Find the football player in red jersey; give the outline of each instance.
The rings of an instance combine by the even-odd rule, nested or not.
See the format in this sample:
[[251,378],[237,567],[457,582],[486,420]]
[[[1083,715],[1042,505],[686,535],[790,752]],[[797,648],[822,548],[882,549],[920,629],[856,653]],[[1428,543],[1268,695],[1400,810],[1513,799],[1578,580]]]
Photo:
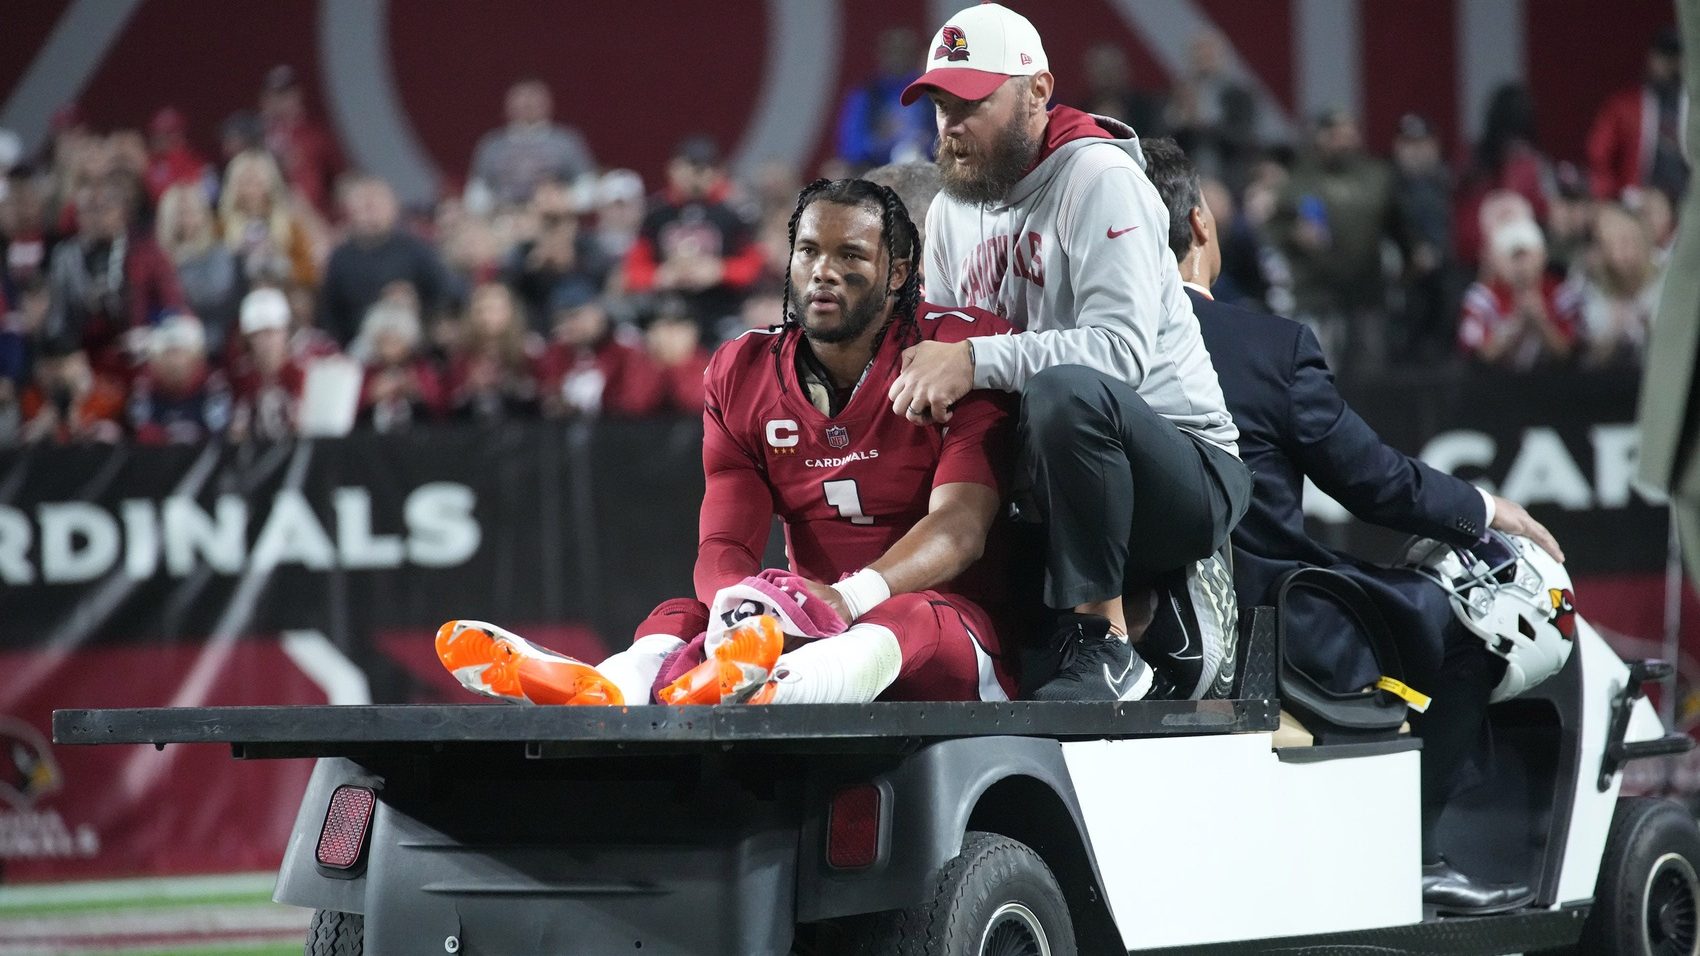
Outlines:
[[[739,584],[757,575],[773,515],[783,521],[792,575],[768,573],[787,618],[814,620],[829,637],[790,632],[783,654],[754,668],[758,699],[775,702],[864,702],[880,698],[947,700],[1004,699],[1015,687],[1000,646],[997,622],[1010,619],[999,548],[986,545],[1001,503],[1010,424],[1005,396],[972,392],[955,407],[949,424],[917,429],[890,408],[886,392],[901,370],[903,349],[922,340],[954,342],[1013,330],[987,311],[934,309],[920,302],[917,231],[900,200],[887,188],[862,180],[818,181],[804,189],[792,219],[785,322],[774,329],[750,332],[720,348],[707,370],[703,457],[706,479],[694,576],[697,598],[665,602],[640,626],[633,646],[597,666],[608,684],[591,697],[641,703],[704,660],[707,633],[724,633],[752,610]],[[561,660],[522,643],[506,650],[525,689],[505,694],[471,666],[450,663],[456,631],[445,625],[438,651],[469,687],[499,696],[566,702],[584,686]],[[542,673],[552,667],[559,673],[554,691]]]

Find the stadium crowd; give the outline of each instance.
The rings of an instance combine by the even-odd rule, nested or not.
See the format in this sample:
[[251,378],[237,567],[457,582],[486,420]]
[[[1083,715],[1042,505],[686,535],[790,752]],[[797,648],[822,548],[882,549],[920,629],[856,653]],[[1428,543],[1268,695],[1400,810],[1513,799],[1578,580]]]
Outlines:
[[[720,144],[700,135],[679,142],[658,184],[625,169],[599,169],[592,142],[556,120],[549,86],[527,78],[508,90],[505,123],[483,137],[470,160],[464,188],[424,209],[404,209],[385,180],[347,166],[326,126],[308,112],[297,76],[283,65],[265,74],[256,107],[223,122],[217,157],[200,153],[180,112],[163,107],[140,129],[94,130],[72,104],[60,110],[40,156],[20,157],[16,137],[0,132],[0,444],[134,440],[145,443],[286,438],[315,417],[390,432],[433,421],[700,413],[709,350],[744,329],[779,322],[790,218],[803,171],[772,163],[742,182],[730,176]],[[1142,135],[1173,135],[1205,174],[1205,196],[1223,230],[1220,298],[1290,315],[1313,326],[1343,376],[1374,374],[1390,365],[1469,361],[1508,368],[1638,366],[1644,349],[1689,170],[1680,152],[1680,46],[1668,30],[1649,49],[1645,74],[1600,107],[1580,161],[1556,160],[1541,147],[1529,91],[1513,84],[1494,93],[1473,146],[1449,163],[1434,128],[1419,114],[1401,117],[1388,158],[1368,151],[1355,119],[1337,110],[1315,117],[1302,145],[1261,140],[1257,100],[1225,70],[1221,39],[1203,34],[1191,45],[1187,75],[1161,92],[1134,84],[1124,52],[1109,43],[1094,49],[1057,100],[1126,120]],[[920,59],[918,37],[894,30],[882,40],[879,70],[848,93],[837,118],[836,155],[819,173],[836,177],[883,164],[928,162],[935,137],[931,104],[898,105]]]

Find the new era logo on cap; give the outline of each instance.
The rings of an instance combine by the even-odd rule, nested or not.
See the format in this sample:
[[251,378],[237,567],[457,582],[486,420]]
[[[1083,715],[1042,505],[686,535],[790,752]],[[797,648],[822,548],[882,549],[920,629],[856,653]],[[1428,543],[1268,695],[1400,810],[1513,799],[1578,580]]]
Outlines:
[[900,101],[908,105],[933,88],[967,100],[979,100],[989,95],[1010,76],[1025,76],[1048,70],[1048,63],[1038,32],[1025,17],[997,3],[982,3],[958,12],[935,35],[931,54],[926,64],[927,72],[905,89]]

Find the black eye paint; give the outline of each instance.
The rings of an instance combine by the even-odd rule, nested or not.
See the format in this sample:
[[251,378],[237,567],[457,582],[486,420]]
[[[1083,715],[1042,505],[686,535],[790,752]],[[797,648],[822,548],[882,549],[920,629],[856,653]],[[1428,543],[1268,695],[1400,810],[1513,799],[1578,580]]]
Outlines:
[[871,283],[869,279],[857,273],[845,273],[842,277],[842,281],[848,286],[860,288],[868,287]]

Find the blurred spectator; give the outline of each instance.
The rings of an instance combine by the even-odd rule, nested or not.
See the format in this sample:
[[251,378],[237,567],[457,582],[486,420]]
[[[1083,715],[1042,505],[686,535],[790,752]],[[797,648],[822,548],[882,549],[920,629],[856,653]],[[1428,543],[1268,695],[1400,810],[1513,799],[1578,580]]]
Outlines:
[[1655,256],[1655,247],[1643,223],[1621,205],[1606,202],[1599,207],[1594,224],[1594,237],[1575,282],[1579,299],[1580,331],[1583,341],[1582,362],[1589,366],[1641,364],[1663,281]]
[[332,187],[344,164],[335,141],[325,128],[307,116],[303,91],[293,67],[280,65],[269,70],[264,80],[260,100],[260,117],[263,125],[266,146],[278,160],[284,179],[321,213],[329,213]]
[[168,188],[160,198],[155,224],[157,241],[175,269],[188,307],[205,325],[209,354],[223,355],[227,331],[235,324],[242,286],[240,272],[234,255],[217,237],[217,229],[205,194],[198,183],[179,183]]
[[39,276],[18,290],[16,300],[0,320],[0,400],[0,404],[15,409],[17,400],[33,378],[33,363],[40,333],[50,306],[50,294],[45,278]]
[[230,380],[234,405],[228,435],[233,442],[249,439],[277,441],[293,437],[296,432],[299,408],[305,382],[305,369],[293,360],[288,343],[291,319],[287,298],[277,289],[262,288],[249,293],[241,302],[240,330],[244,348],[231,369]]
[[701,331],[683,304],[673,299],[665,299],[651,317],[645,333],[646,351],[658,370],[659,395],[655,411],[671,412],[694,416],[700,416],[704,409],[704,374],[711,355],[702,343]]
[[502,270],[505,258],[512,244],[506,236],[517,219],[511,216],[490,217],[473,213],[460,198],[450,197],[439,202],[436,209],[435,230],[437,245],[446,268],[451,272],[458,291],[497,278]]
[[1262,260],[1264,249],[1258,230],[1235,202],[1229,189],[1219,179],[1203,178],[1200,184],[1202,196],[1217,226],[1217,237],[1222,259],[1222,270],[1210,291],[1214,299],[1256,309],[1267,308],[1265,298],[1269,285],[1264,275]]
[[446,400],[442,380],[436,368],[423,354],[420,321],[416,310],[404,304],[392,301],[375,304],[366,315],[352,352],[364,364],[365,370],[359,408],[360,420],[380,433],[392,433],[406,430],[416,423],[437,419],[444,413]]
[[1227,73],[1226,41],[1217,33],[1210,31],[1198,35],[1191,42],[1189,71],[1173,87],[1167,115],[1168,125],[1179,145],[1194,162],[1201,175],[1221,179],[1237,192],[1249,179],[1249,168],[1257,147],[1257,107],[1251,92]]
[[1142,138],[1162,137],[1168,135],[1165,98],[1161,94],[1139,89],[1133,84],[1131,67],[1125,50],[1114,42],[1101,42],[1088,49],[1083,60],[1083,73],[1089,85],[1083,105],[1087,112],[1109,116],[1126,122]]
[[1648,53],[1642,85],[1616,93],[1602,105],[1591,126],[1586,148],[1595,199],[1623,199],[1623,191],[1632,187],[1651,186],[1678,200],[1684,195],[1690,170],[1682,151],[1682,119],[1688,105],[1681,78],[1682,54],[1680,35],[1675,28],[1660,31]]
[[229,162],[242,153],[266,148],[265,128],[257,112],[250,110],[239,110],[229,115],[220,126],[220,146],[221,166],[227,166]]
[[741,297],[760,279],[765,259],[748,223],[728,204],[730,185],[721,170],[718,147],[707,137],[692,137],[681,142],[668,166],[668,187],[645,218],[624,266],[627,289],[639,292],[676,292],[682,294],[700,326],[709,331],[724,316],[736,314]]
[[[751,329],[766,329],[783,324],[785,303],[783,297],[776,289],[756,291],[742,305],[736,335]],[[725,339],[735,338],[735,334],[722,336]]]
[[522,205],[531,197],[534,189],[548,178],[573,183],[595,173],[595,161],[581,132],[552,122],[553,105],[550,90],[541,79],[526,79],[512,85],[505,96],[506,125],[483,136],[473,154],[465,200],[473,212],[484,213],[496,207]]
[[390,184],[375,176],[358,175],[348,178],[342,186],[342,198],[349,226],[349,237],[334,250],[326,265],[320,299],[319,324],[342,345],[353,339],[368,308],[379,299],[386,287],[397,281],[409,282],[419,298],[421,315],[432,315],[445,306],[448,277],[433,247],[398,226],[399,208]]
[[872,169],[863,174],[863,178],[892,189],[903,202],[921,237],[923,244],[925,240],[925,220],[931,205],[941,188],[939,169],[933,162],[892,163]]
[[54,300],[44,329],[48,336],[67,336],[83,345],[96,369],[109,372],[120,371],[128,364],[121,352],[120,336],[149,326],[167,310],[184,308],[185,301],[173,266],[150,235],[131,231],[122,187],[112,182],[86,189],[78,200],[79,234],[56,245],[48,274]]
[[593,235],[600,253],[612,262],[623,261],[635,241],[645,213],[645,204],[642,178],[636,173],[627,169],[616,169],[603,174],[598,182],[595,193],[595,223]]
[[1346,360],[1338,364],[1360,371],[1380,365],[1386,358],[1385,313],[1386,298],[1381,243],[1394,232],[1393,178],[1385,163],[1364,153],[1357,123],[1342,111],[1330,111],[1319,118],[1312,150],[1287,179],[1270,229],[1290,265],[1296,317],[1314,324],[1324,346]]
[[238,154],[228,165],[219,204],[219,215],[224,242],[246,265],[264,259],[280,259],[288,263],[290,281],[296,285],[311,286],[316,284],[317,272],[309,229],[292,207],[291,194],[270,154],[258,150]]
[[927,159],[937,134],[930,102],[919,101],[907,107],[900,104],[900,95],[916,74],[916,64],[922,62],[919,39],[911,29],[893,28],[882,32],[878,44],[877,70],[874,76],[848,91],[838,113],[838,156],[856,170],[883,164]]
[[564,287],[552,301],[553,339],[540,365],[542,408],[548,417],[592,417],[603,414],[635,416],[653,413],[661,402],[664,387],[660,370],[642,348],[621,340],[601,300],[584,289]]
[[0,297],[10,302],[16,300],[19,288],[46,277],[51,254],[57,238],[50,225],[42,180],[27,169],[14,169],[8,174],[6,196],[0,200]]
[[1661,189],[1650,187],[1626,190],[1623,204],[1640,219],[1655,247],[1655,254],[1662,266],[1675,240],[1676,224],[1673,200]]
[[[22,139],[12,130],[0,127],[0,177],[4,177],[17,167],[23,158]],[[3,180],[0,180],[0,200],[4,200],[6,187]]]
[[535,415],[538,409],[537,366],[543,355],[542,339],[529,331],[513,294],[505,285],[490,282],[473,290],[459,346],[449,365],[449,411],[458,418],[488,421]]
[[1404,260],[1402,319],[1395,342],[1395,354],[1410,359],[1431,362],[1443,356],[1454,337],[1453,325],[1457,312],[1452,248],[1453,230],[1450,174],[1442,162],[1439,143],[1427,121],[1417,114],[1406,114],[1400,121],[1393,147],[1397,217]]
[[1480,229],[1479,208],[1487,195],[1504,189],[1519,194],[1528,202],[1537,221],[1544,222],[1547,217],[1547,197],[1552,193],[1551,163],[1538,147],[1533,102],[1526,86],[1513,83],[1500,86],[1491,97],[1483,122],[1483,129],[1458,190],[1456,218],[1458,259],[1466,268],[1477,268],[1483,255],[1485,235]]
[[22,394],[19,405],[22,421],[20,437],[26,443],[46,442],[56,444],[91,442],[112,443],[124,438],[120,421],[125,405],[125,394],[122,385],[93,369],[85,352],[71,338],[50,337],[42,341],[34,365],[34,384]]
[[606,283],[613,262],[604,256],[595,237],[581,231],[578,220],[572,209],[570,188],[563,182],[550,181],[539,185],[530,205],[538,223],[536,236],[517,245],[510,254],[504,272],[504,278],[525,305],[529,327],[541,335],[549,329],[550,300],[557,289],[566,285],[580,285],[599,293]]
[[146,184],[149,196],[156,204],[170,187],[180,184],[191,185],[202,189],[204,196],[210,185],[211,171],[205,160],[189,145],[186,134],[186,123],[181,113],[173,107],[165,107],[155,113],[148,126],[148,163],[146,173]]
[[1572,162],[1560,162],[1554,166],[1554,194],[1549,198],[1545,228],[1548,250],[1548,270],[1561,277],[1568,275],[1573,264],[1579,260],[1589,240],[1593,216],[1593,204],[1586,177]]
[[151,445],[199,443],[222,435],[231,421],[231,394],[224,375],[208,367],[205,337],[200,322],[191,315],[175,314],[165,318],[147,334],[147,364],[132,384],[127,409],[136,442]]
[[1458,334],[1459,348],[1481,363],[1522,371],[1568,358],[1576,340],[1576,313],[1574,296],[1546,271],[1544,239],[1537,224],[1527,217],[1500,222],[1492,231],[1485,274],[1465,292]]

